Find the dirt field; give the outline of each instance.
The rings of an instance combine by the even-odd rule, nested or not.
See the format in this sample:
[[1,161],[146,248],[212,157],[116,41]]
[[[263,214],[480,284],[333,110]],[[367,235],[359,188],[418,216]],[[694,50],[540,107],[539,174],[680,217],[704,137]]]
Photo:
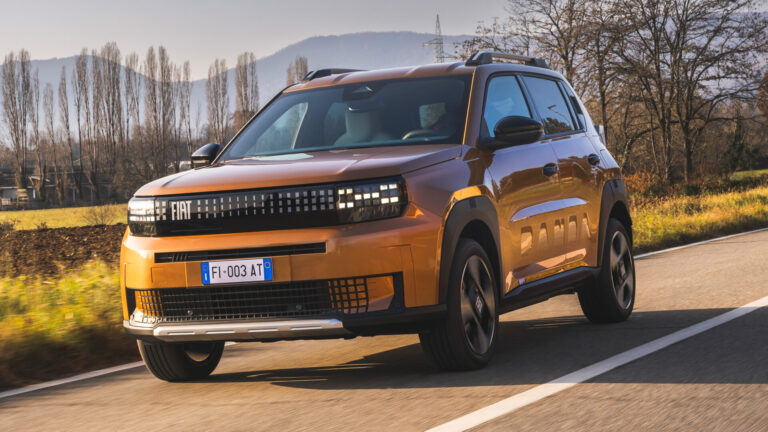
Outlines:
[[98,259],[117,265],[119,259],[120,243],[127,226],[123,224],[84,227],[29,230],[15,230],[0,232],[0,276],[35,275],[57,275],[69,269],[79,268],[89,260]]

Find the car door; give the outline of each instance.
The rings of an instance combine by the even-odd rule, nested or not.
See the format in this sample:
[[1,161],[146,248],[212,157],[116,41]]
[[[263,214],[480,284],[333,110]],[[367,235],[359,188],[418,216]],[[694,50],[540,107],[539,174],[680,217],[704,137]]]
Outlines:
[[[549,141],[545,140],[529,144],[519,145],[496,150],[488,169],[493,181],[498,205],[502,255],[513,270],[504,276],[503,286],[509,291],[521,285],[546,276],[562,265],[563,257],[564,226],[548,210],[561,193],[556,156]],[[518,77],[513,74],[498,74],[490,77],[486,89],[481,130],[481,139],[493,139],[493,127],[501,118],[512,115],[533,117],[534,113],[525,97]]]
[[588,258],[596,256],[599,212],[599,205],[602,191],[597,186],[599,156],[587,135],[584,117],[575,97],[563,81],[548,77],[527,75],[522,78],[528,94],[532,95],[533,105],[545,129],[545,135],[550,141],[560,169],[560,198],[555,217],[565,229],[565,246],[564,266],[571,267],[587,265]]

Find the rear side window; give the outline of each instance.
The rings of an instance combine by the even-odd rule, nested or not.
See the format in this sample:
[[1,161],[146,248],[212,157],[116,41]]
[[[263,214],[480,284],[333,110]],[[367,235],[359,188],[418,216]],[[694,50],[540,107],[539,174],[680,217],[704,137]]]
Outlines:
[[557,82],[548,79],[525,76],[524,80],[536,108],[540,116],[545,129],[545,134],[553,134],[571,131],[575,130],[576,128],[565,98],[559,87]]
[[488,85],[483,114],[482,137],[494,137],[493,129],[497,122],[502,118],[508,116],[516,116],[531,117],[531,113],[524,97],[519,82],[515,76],[507,75],[495,77],[491,79]]

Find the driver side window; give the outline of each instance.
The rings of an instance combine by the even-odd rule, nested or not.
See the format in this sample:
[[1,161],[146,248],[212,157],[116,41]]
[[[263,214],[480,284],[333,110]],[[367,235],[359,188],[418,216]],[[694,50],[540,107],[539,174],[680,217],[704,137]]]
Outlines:
[[524,97],[519,83],[516,77],[511,75],[492,77],[487,87],[487,91],[483,113],[483,123],[481,133],[483,137],[494,137],[493,129],[498,121],[502,118],[508,116],[516,116],[531,117],[531,113]]

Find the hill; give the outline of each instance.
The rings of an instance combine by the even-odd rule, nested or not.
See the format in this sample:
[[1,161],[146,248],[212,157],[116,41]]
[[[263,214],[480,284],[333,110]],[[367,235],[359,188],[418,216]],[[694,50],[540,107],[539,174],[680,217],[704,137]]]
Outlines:
[[[422,43],[431,39],[433,35],[424,33],[406,32],[368,32],[330,36],[320,36],[312,37],[290,45],[271,55],[257,59],[257,71],[259,80],[260,100],[262,105],[266,102],[285,86],[286,69],[296,56],[302,55],[307,57],[310,70],[328,67],[372,69],[423,64],[433,62],[433,50],[431,46],[423,47]],[[42,60],[32,60],[32,68],[38,70],[42,90],[46,84],[50,83],[56,92],[62,67],[66,68],[68,76],[73,72],[76,56],[71,57]],[[206,117],[205,78],[193,81],[191,98],[192,112],[195,113],[199,104],[203,123]],[[453,54],[454,44],[464,40],[470,36],[444,36],[446,53]],[[229,85],[231,108],[234,111],[234,64],[228,64]]]

